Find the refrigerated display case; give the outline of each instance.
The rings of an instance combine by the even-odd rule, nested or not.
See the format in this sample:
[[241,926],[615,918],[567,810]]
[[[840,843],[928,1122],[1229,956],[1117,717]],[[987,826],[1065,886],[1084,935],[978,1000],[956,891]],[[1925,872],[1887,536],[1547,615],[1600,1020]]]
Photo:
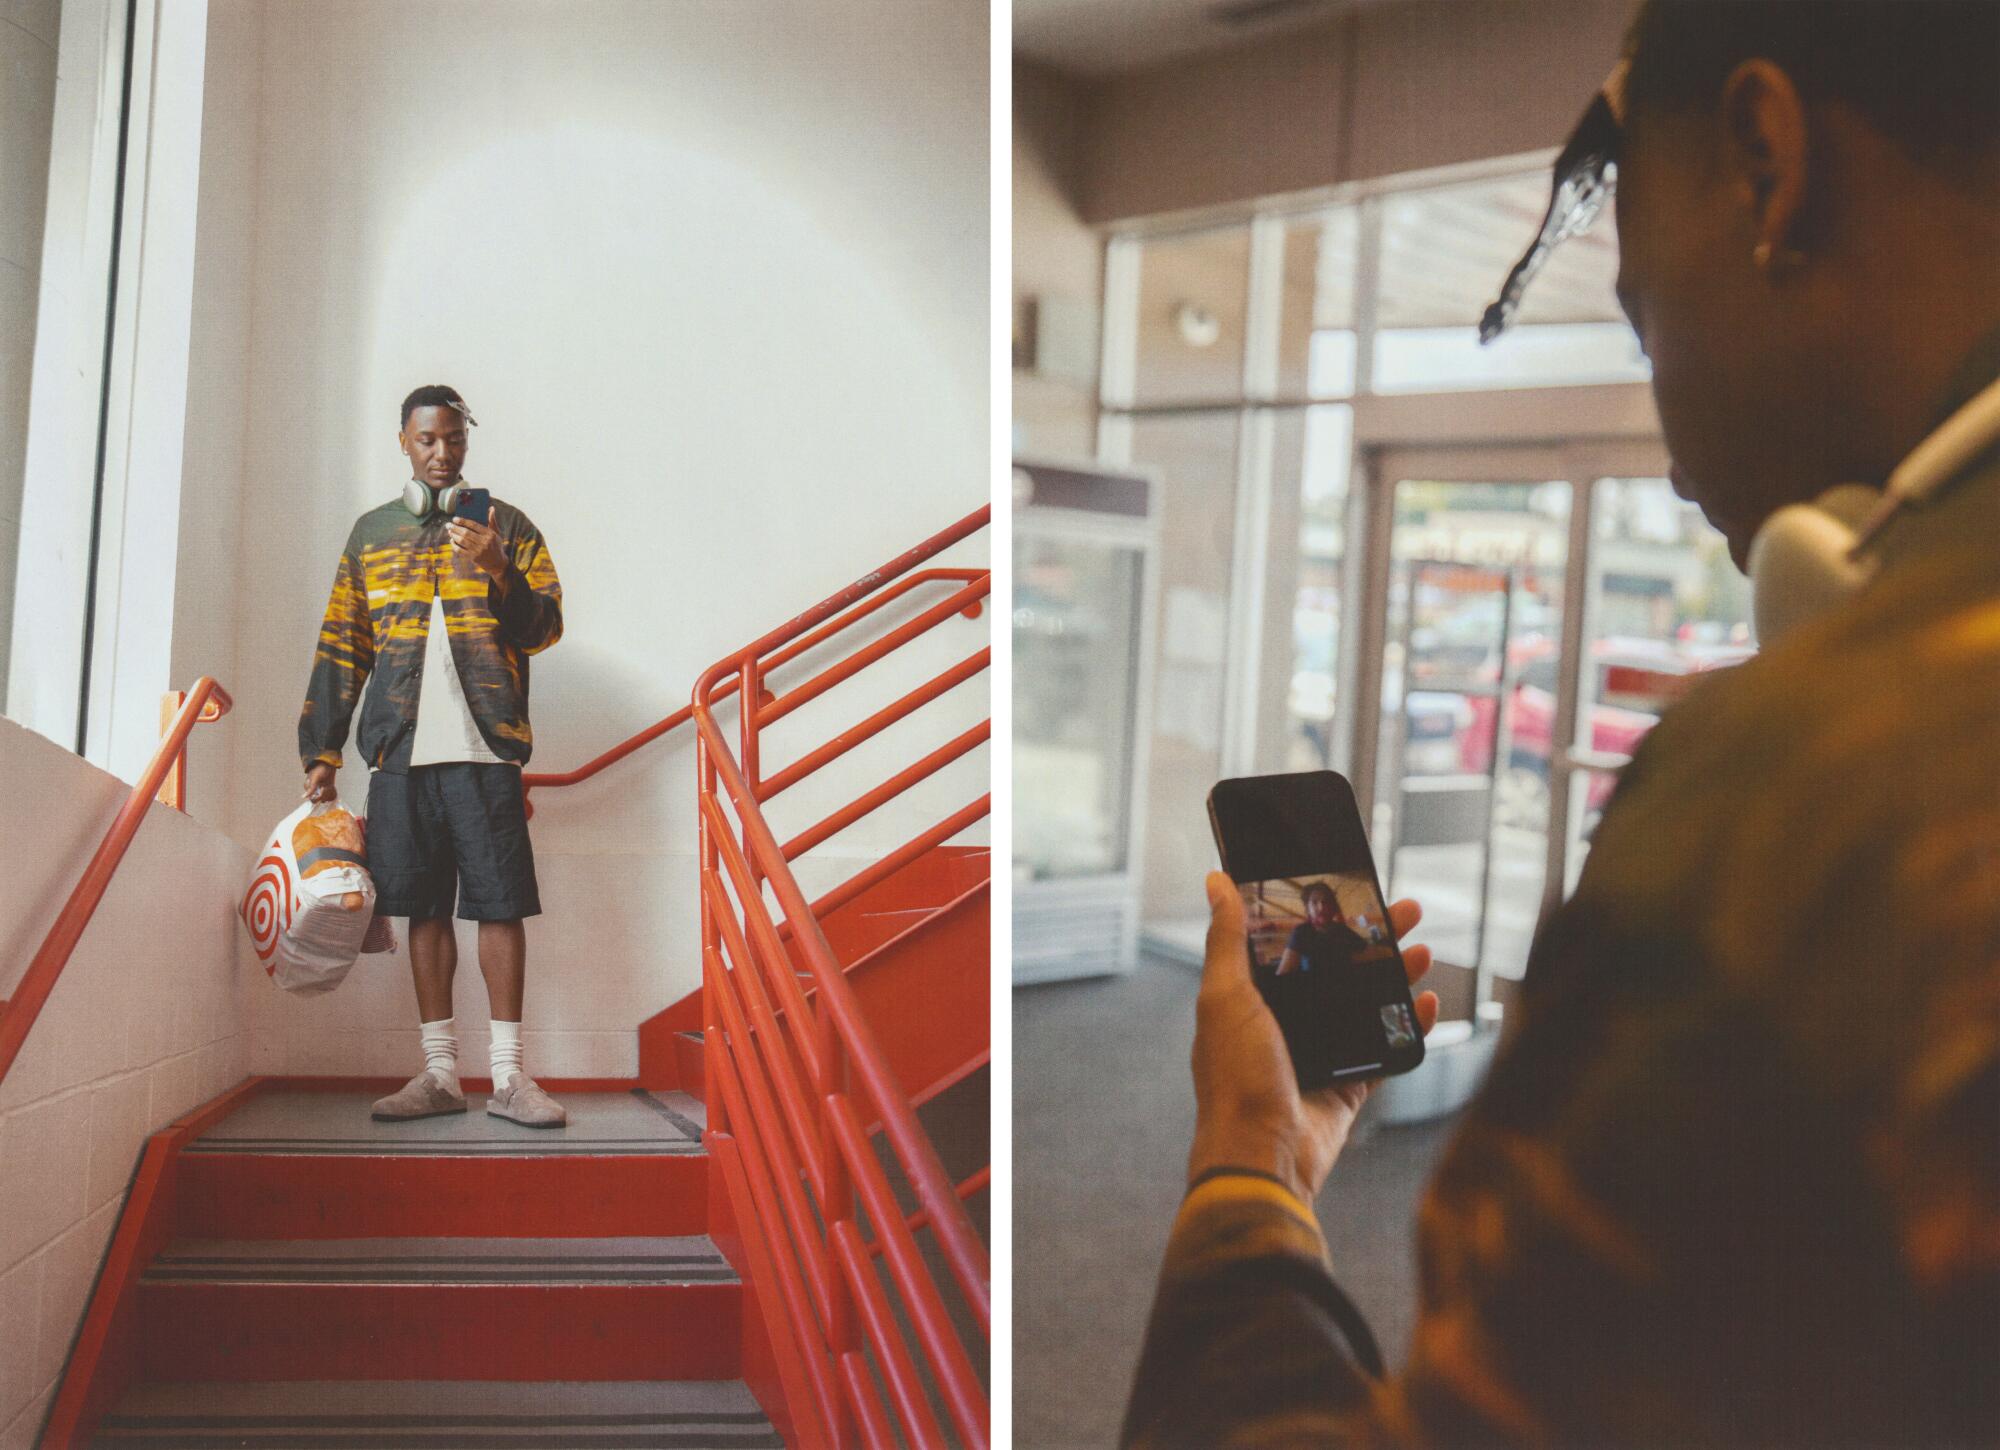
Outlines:
[[1142,777],[1157,548],[1153,480],[1146,474],[1021,459],[1015,465],[1013,620],[1013,978],[1016,985],[1129,971],[1136,961]]

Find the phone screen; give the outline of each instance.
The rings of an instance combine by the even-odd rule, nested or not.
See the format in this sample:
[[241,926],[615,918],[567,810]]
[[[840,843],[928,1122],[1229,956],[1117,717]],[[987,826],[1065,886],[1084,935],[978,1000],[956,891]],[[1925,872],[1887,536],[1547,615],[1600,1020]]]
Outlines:
[[1281,1028],[1302,1088],[1409,1071],[1422,1061],[1423,1045],[1405,972],[1351,787],[1334,771],[1223,780],[1212,789],[1208,807],[1224,869],[1236,883],[1244,905],[1253,977]]
[[490,491],[484,488],[468,488],[462,489],[454,502],[453,517],[487,525],[490,508]]

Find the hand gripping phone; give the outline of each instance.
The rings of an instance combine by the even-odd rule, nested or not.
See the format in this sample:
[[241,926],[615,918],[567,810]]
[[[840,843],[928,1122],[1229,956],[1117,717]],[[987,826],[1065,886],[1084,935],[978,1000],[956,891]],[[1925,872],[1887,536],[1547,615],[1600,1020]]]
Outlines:
[[1281,1029],[1302,1090],[1410,1071],[1423,1060],[1424,1047],[1404,966],[1350,784],[1338,773],[1323,771],[1221,780],[1211,790],[1207,806],[1223,868],[1236,884],[1243,901],[1253,978]]

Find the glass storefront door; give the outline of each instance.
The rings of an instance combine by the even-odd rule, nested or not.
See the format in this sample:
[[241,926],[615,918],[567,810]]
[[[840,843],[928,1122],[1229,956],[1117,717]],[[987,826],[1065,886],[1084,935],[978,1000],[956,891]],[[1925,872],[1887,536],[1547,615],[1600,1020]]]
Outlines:
[[1529,684],[1562,675],[1562,621],[1572,490],[1562,478],[1466,478],[1496,460],[1431,460],[1384,454],[1379,474],[1392,512],[1383,614],[1371,827],[1376,856],[1391,894],[1414,896],[1425,905],[1425,938],[1444,962],[1518,976],[1541,908],[1549,826],[1548,776],[1554,700]]
[[1730,563],[1723,540],[1667,485],[1665,451],[1652,442],[1373,450],[1367,454],[1368,540],[1357,644],[1368,662],[1354,730],[1356,786],[1370,805],[1372,841],[1389,890],[1424,902],[1424,935],[1442,961],[1477,970],[1479,999],[1489,996],[1492,979],[1521,976],[1539,919],[1574,888],[1593,832],[1621,769],[1663,711],[1704,672],[1738,663],[1751,653],[1748,585]]

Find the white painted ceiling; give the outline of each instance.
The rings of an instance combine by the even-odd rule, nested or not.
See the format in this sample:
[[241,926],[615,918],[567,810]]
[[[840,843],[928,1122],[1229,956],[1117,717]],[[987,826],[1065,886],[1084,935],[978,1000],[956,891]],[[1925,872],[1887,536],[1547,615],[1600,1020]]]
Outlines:
[[[1179,57],[1319,24],[1364,4],[1387,3],[1383,0],[1014,0],[1014,53],[1076,75],[1102,76],[1141,68]],[[1233,22],[1223,17],[1232,11],[1239,17]]]

